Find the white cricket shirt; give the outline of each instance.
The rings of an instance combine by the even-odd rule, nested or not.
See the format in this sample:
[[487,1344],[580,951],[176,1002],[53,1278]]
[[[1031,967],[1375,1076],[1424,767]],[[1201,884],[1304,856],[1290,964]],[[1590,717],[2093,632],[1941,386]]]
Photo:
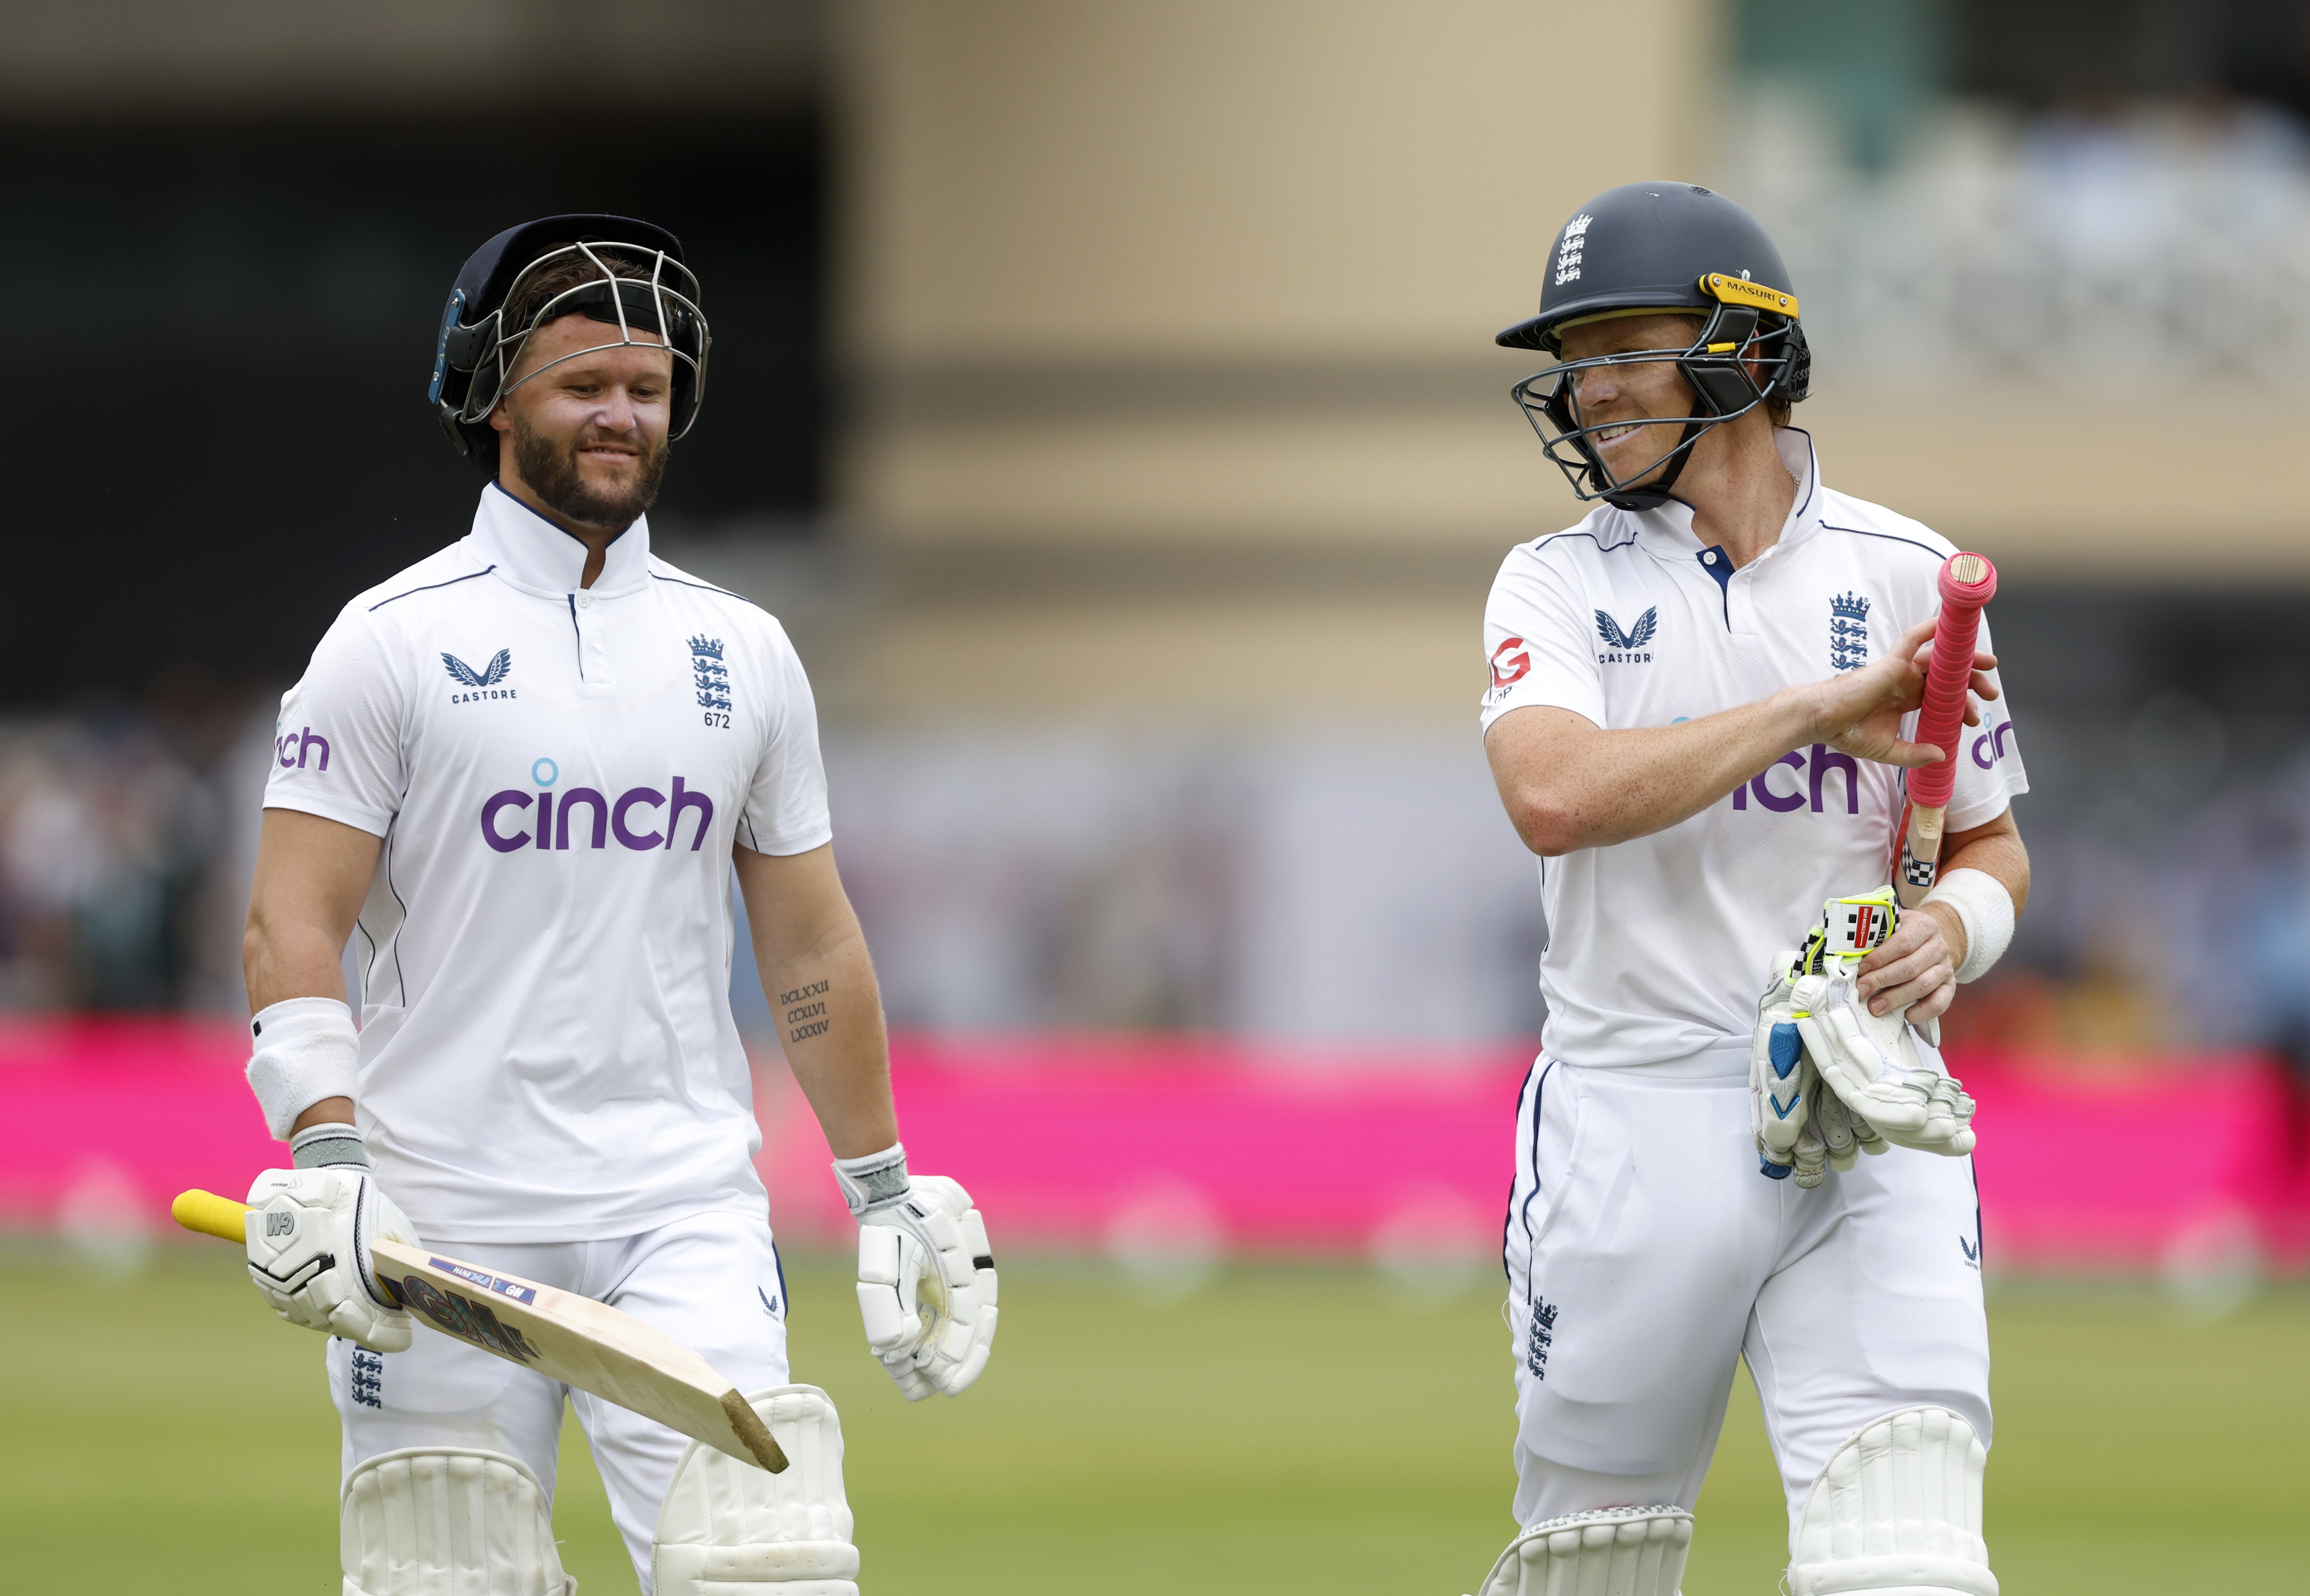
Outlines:
[[807,852],[831,837],[813,700],[800,662],[778,622],[747,601],[691,577],[650,555],[646,520],[615,539],[594,587],[579,590],[585,547],[491,483],[466,537],[357,598],[342,612],[282,705],[265,805],[323,815],[386,839],[355,937],[363,975],[357,1115],[381,1183],[427,1239],[575,1240],[631,1235],[705,1209],[764,1211],[749,1073],[727,999],[734,937],[729,881],[734,842],[771,855]]
[[[1532,705],[1568,708],[1606,730],[1663,725],[1750,704],[1783,687],[1862,666],[1938,609],[1937,573],[1955,545],[1915,522],[1822,486],[1810,435],[1785,428],[1775,438],[1798,486],[1793,510],[1776,546],[1739,571],[1695,536],[1690,508],[1674,501],[1646,513],[1600,506],[1576,526],[1518,547],[1506,558],[1488,600],[1484,639],[1491,674],[1481,724]],[[1547,1054],[1578,1065],[1661,1064],[1749,1043],[1768,963],[1777,950],[1798,947],[1828,898],[1886,885],[1903,801],[1898,771],[1815,745],[1790,753],[1698,815],[1649,837],[1539,861],[1550,940],[1541,963]],[[1953,832],[1993,820],[2028,786],[2007,698],[2000,697],[1963,736],[1947,825]]]

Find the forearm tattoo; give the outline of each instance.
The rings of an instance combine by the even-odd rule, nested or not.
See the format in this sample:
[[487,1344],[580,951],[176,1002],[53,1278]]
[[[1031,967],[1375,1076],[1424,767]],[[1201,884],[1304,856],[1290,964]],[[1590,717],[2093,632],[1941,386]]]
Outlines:
[[828,1015],[828,998],[830,992],[830,979],[822,979],[778,993],[778,1002],[783,1010],[790,1043],[797,1043],[825,1034],[831,1027]]

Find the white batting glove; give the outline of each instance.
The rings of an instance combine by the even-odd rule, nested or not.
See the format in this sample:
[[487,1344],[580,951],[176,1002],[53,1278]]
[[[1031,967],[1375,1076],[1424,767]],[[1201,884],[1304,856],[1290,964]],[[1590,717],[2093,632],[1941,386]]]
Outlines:
[[935,1392],[955,1397],[974,1383],[987,1365],[998,1320],[996,1272],[983,1219],[961,1184],[945,1176],[908,1176],[902,1145],[881,1153],[833,1163],[834,1174],[860,1227],[859,1303],[867,1342],[908,1401],[920,1401]]
[[1799,979],[1821,962],[1822,933],[1817,926],[1804,950],[1777,953],[1759,1007],[1759,1019],[1752,1045],[1750,1080],[1752,1132],[1763,1175],[1776,1180],[1792,1178],[1801,1189],[1817,1188],[1830,1172],[1852,1169],[1860,1152],[1882,1153],[1888,1145],[1877,1130],[1831,1091],[1814,1062],[1798,1021],[1794,991]]
[[1899,912],[1890,887],[1873,893],[1828,900],[1825,906],[1819,949],[1793,988],[1791,1000],[1808,1054],[1821,1078],[1842,1105],[1890,1142],[1946,1156],[1964,1156],[1976,1145],[1969,1124],[1976,1105],[1941,1065],[1920,1052],[1905,1009],[1875,1016],[1855,986],[1859,963],[1890,934]]
[[[1800,967],[1800,954],[1791,950],[1776,954],[1758,1011],[1759,1017],[1752,1041],[1750,1087],[1752,1133],[1764,1175],[1778,1181],[1796,1173],[1796,1152],[1810,1115],[1809,1089],[1818,1078],[1805,1056],[1802,1037],[1794,1022],[1791,996]],[[1817,1160],[1811,1180],[1799,1179],[1802,1185],[1818,1184],[1819,1174]]]
[[[375,1236],[421,1245],[405,1217],[375,1184],[363,1156],[362,1162],[335,1161],[308,1167],[266,1170],[256,1178],[248,1193],[248,1266],[252,1280],[282,1320],[345,1338],[378,1352],[406,1350],[412,1340],[411,1317],[378,1276],[368,1244]],[[346,1126],[316,1127],[294,1139],[300,1158],[309,1140],[359,1150],[359,1139]]]

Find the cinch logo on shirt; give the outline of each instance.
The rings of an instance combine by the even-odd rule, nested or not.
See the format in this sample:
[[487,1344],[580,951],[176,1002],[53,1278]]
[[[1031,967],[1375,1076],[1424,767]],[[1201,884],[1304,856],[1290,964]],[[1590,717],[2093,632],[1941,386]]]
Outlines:
[[1600,638],[1608,646],[1608,651],[1598,655],[1599,663],[1649,663],[1653,656],[1649,652],[1637,653],[1655,636],[1658,625],[1657,606],[1646,610],[1631,629],[1624,631],[1611,614],[1601,609],[1594,612]]
[[1971,758],[1977,768],[1985,770],[1993,768],[1995,763],[2003,758],[2007,750],[2007,739],[2013,730],[2013,724],[2010,718],[1976,738],[1971,747]]
[[[670,794],[648,787],[630,788],[612,801],[597,789],[577,785],[558,794],[550,790],[531,793],[511,788],[491,794],[480,808],[482,837],[495,852],[510,853],[526,846],[540,850],[568,850],[571,846],[572,815],[582,809],[580,845],[604,850],[611,837],[626,849],[636,851],[673,850],[685,817],[694,812],[698,821],[690,851],[699,850],[712,822],[715,806],[708,794],[687,788],[684,777],[673,776]],[[508,831],[501,818],[507,809],[533,811],[533,830]],[[637,826],[662,824],[664,829],[639,830]]]
[[[1832,769],[1842,770],[1847,815],[1859,814],[1859,772],[1856,759],[1815,742],[1810,750],[1810,761],[1805,754],[1793,751],[1784,755],[1768,768],[1731,792],[1732,809],[1746,811],[1752,795],[1763,809],[1778,813],[1790,813],[1809,808],[1811,813],[1824,813],[1824,780]],[[1788,767],[1800,774],[1791,778],[1792,792],[1776,792],[1770,779],[1781,767]]]
[[313,767],[319,771],[326,771],[329,761],[329,745],[326,739],[313,733],[308,725],[296,733],[276,737],[276,759],[281,768],[306,768],[308,759],[318,753]]

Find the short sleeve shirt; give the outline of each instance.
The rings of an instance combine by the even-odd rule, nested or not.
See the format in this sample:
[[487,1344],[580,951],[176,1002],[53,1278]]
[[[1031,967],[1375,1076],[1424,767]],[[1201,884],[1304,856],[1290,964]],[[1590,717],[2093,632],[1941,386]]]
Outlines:
[[282,703],[265,805],[317,814],[384,838],[378,868],[358,924],[362,1028],[356,1110],[382,1183],[428,1239],[569,1240],[631,1235],[706,1208],[763,1210],[748,1067],[727,1001],[734,939],[729,873],[734,845],[776,855],[807,852],[831,837],[813,700],[801,663],[779,623],[760,608],[651,556],[646,521],[617,538],[594,585],[579,587],[584,546],[491,484],[467,537],[348,604]]
[[[1515,548],[1504,560],[1487,604],[1484,641],[1490,679],[1481,704],[1481,726],[1527,706],[1561,707],[1611,730],[1664,725],[1749,705],[1780,689],[1863,665],[1938,609],[1937,573],[1955,546],[1916,522],[1822,486],[1809,435],[1785,428],[1776,438],[1798,488],[1779,542],[1740,571],[1694,535],[1690,509],[1675,501],[1645,513],[1600,507],[1576,527]],[[1828,898],[1886,885],[1904,799],[1900,772],[1816,744],[1787,754],[1698,815],[1653,835],[1539,862],[1550,937],[1540,971],[1549,1012],[1542,1040],[1551,1056],[1595,1066],[1659,1064],[1746,1042],[1772,956],[1799,944]],[[1962,739],[1948,826],[1958,831],[1995,820],[2028,785],[2008,698],[1999,697]]]

